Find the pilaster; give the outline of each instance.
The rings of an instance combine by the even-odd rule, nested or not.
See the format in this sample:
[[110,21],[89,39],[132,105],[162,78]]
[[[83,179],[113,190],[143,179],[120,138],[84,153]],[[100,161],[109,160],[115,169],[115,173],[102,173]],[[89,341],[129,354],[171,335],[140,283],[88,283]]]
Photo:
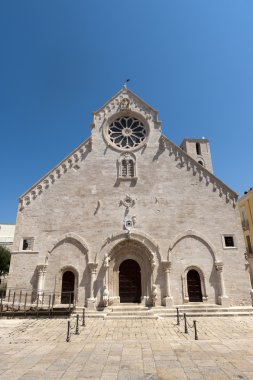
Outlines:
[[165,296],[163,299],[163,303],[166,307],[167,308],[171,308],[173,305],[173,297],[171,296],[170,279],[171,262],[169,261],[162,261],[162,266],[165,276]]
[[224,266],[223,262],[215,262],[215,267],[218,274],[220,286],[220,294],[218,297],[218,303],[223,306],[228,307],[230,306],[229,302],[229,298],[226,294],[224,279],[223,274],[223,266]]
[[95,310],[96,308],[96,299],[94,295],[94,285],[97,268],[98,264],[96,263],[91,262],[87,264],[89,265],[88,266],[90,274],[90,296],[87,300],[87,307],[88,309]]

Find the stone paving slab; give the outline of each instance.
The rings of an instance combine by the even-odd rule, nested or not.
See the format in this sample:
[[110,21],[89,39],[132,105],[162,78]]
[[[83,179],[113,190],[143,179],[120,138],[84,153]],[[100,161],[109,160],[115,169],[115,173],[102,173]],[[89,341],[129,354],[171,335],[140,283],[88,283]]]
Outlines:
[[[183,326],[177,326],[174,320],[170,318],[155,320],[140,319],[136,320],[112,320],[88,319],[85,327],[80,326],[80,335],[71,335],[70,342],[66,342],[67,319],[48,319],[10,320],[0,319],[0,379],[12,379],[68,379],[131,380],[144,379],[148,380],[205,379],[209,380],[238,379],[253,379],[253,319],[249,317],[231,317],[217,318],[197,318],[199,340],[194,340],[194,332],[189,328],[189,334],[183,334]],[[71,320],[72,328],[75,320]],[[189,319],[190,326],[193,320]]]

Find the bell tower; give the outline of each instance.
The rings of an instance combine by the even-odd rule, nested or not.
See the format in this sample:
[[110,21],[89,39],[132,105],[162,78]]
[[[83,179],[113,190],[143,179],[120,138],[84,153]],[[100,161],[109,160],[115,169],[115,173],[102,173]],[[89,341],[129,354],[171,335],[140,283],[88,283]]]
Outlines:
[[213,169],[211,156],[209,140],[204,138],[200,139],[192,139],[186,138],[188,139],[184,139],[180,146],[182,150],[183,150],[200,164],[212,173],[213,173]]

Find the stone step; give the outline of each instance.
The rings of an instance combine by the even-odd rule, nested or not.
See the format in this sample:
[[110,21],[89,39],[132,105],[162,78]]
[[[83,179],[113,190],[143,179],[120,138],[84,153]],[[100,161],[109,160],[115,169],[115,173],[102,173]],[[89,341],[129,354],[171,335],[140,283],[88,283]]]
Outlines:
[[132,308],[128,307],[124,308],[120,307],[112,307],[114,308],[110,308],[106,309],[109,310],[111,312],[134,312],[139,313],[137,312],[149,311],[153,309],[151,308],[146,307],[138,308]]
[[[197,313],[195,312],[202,313],[218,313],[222,312],[224,313],[228,312],[235,313],[242,313],[246,312],[250,314],[253,314],[253,309],[251,308],[246,308],[242,309],[236,308],[216,308],[208,309],[210,308],[203,309],[193,308],[189,309],[191,308],[187,309],[179,309],[179,313],[181,316],[184,312],[185,313],[188,315],[190,313]],[[162,314],[169,314],[176,315],[176,311],[173,309],[166,309],[162,310],[154,310],[152,311],[156,314],[164,315]]]
[[[223,305],[212,304],[194,303],[189,303],[191,304],[176,305],[172,308],[175,309],[177,308],[182,309],[189,309],[193,308],[204,309],[208,308],[209,309],[216,308],[220,309],[221,308],[225,308],[221,306]],[[244,306],[234,306],[226,307],[226,309],[236,308],[239,309],[243,309],[247,308],[249,309],[253,309],[252,306],[248,305]],[[166,307],[161,307],[161,309],[164,309]],[[157,307],[156,308],[157,310]]]
[[123,319],[130,320],[134,320],[147,319],[151,319],[155,320],[159,319],[159,316],[151,315],[142,316],[136,315],[113,315],[109,314],[103,319],[113,319],[118,320],[120,319],[125,320]]
[[113,311],[115,312],[110,312],[106,315],[109,316],[136,316],[140,317],[145,316],[154,315],[154,313],[147,311],[146,312],[140,311],[139,312],[129,311],[123,312],[125,311]]
[[[228,308],[225,308],[221,306],[212,304],[206,304],[193,303],[185,305],[179,305],[169,309],[162,306],[152,308],[141,305],[131,304],[115,306],[106,308],[100,311],[85,309],[85,318],[92,318],[115,319],[148,319],[171,318],[176,318],[176,307],[180,308],[179,311],[181,318],[184,312],[189,317],[205,317],[246,316],[253,315],[253,308],[250,306],[236,306]],[[80,318],[82,317],[83,309],[82,307],[76,307],[74,315],[79,314]]]
[[[248,312],[220,312],[212,313],[208,312],[204,313],[200,312],[194,312],[196,313],[191,313],[187,314],[187,317],[229,317],[248,316],[252,316],[252,313]],[[161,318],[176,318],[176,316],[172,314],[158,314],[158,317]]]

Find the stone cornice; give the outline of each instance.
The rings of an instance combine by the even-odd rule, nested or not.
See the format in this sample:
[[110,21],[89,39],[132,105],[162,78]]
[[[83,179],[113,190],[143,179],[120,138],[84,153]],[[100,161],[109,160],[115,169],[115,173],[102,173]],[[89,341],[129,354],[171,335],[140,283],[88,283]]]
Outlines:
[[26,254],[24,255],[31,254],[39,254],[39,251],[24,250],[20,251],[12,251],[11,254]]
[[69,169],[73,168],[77,170],[79,167],[78,162],[82,160],[86,151],[90,151],[92,143],[92,137],[89,137],[69,155],[50,171],[41,179],[36,183],[19,198],[20,207],[18,208],[21,210],[28,205],[39,196],[47,189],[51,186],[63,176]]
[[226,185],[219,179],[196,161],[183,150],[166,137],[167,136],[162,135],[161,140],[161,149],[168,150],[170,155],[174,155],[176,161],[178,161],[181,167],[186,167],[187,171],[192,171],[193,175],[198,175],[200,181],[206,181],[206,186],[212,186],[214,192],[216,192],[220,197],[225,199],[226,203],[232,204],[234,208],[238,199],[238,194]]

